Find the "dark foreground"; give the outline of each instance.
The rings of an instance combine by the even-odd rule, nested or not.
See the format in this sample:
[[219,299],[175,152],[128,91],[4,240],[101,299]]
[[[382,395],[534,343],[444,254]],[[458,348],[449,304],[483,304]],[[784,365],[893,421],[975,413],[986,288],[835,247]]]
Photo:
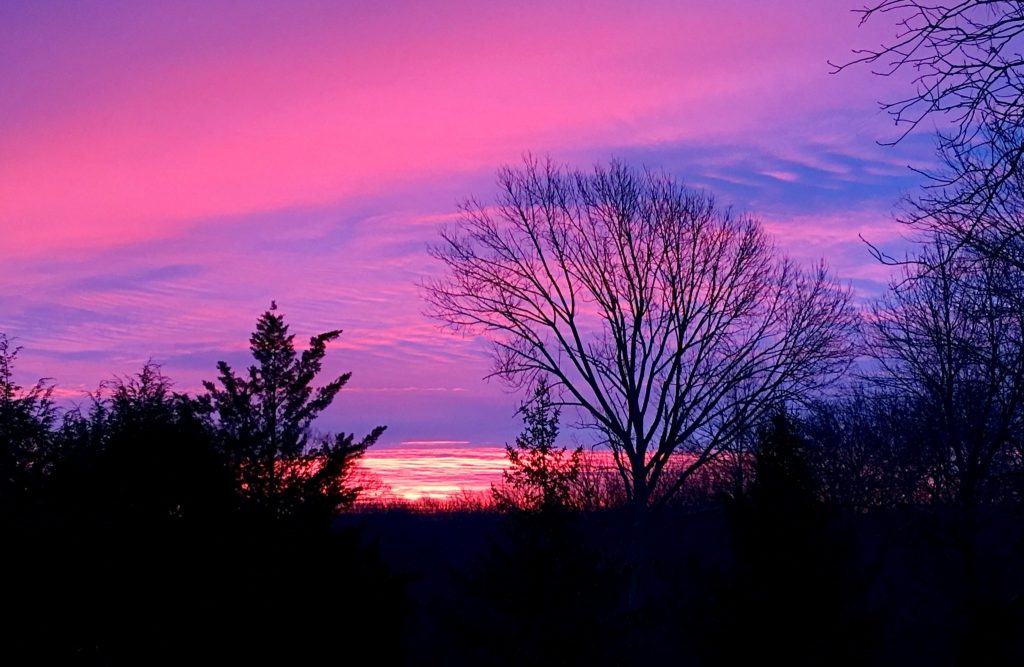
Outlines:
[[1024,526],[1018,511],[990,510],[978,521],[971,541],[958,528],[955,513],[912,509],[856,516],[828,515],[781,521],[732,504],[697,512],[671,512],[649,520],[635,546],[630,547],[631,522],[619,514],[548,518],[465,514],[438,515],[384,514],[345,518],[344,525],[360,524],[367,539],[376,543],[387,566],[407,579],[410,613],[401,631],[408,661],[438,664],[723,664],[759,664],[779,658],[783,664],[936,665],[1020,664],[1024,657]]
[[180,532],[104,527],[23,526],[5,548],[3,664],[179,664],[196,660],[225,664],[343,664],[367,655],[380,664],[658,664],[713,665],[781,659],[789,665],[858,664],[889,665],[1020,664],[1024,658],[1024,526],[1019,509],[985,508],[968,532],[958,513],[929,508],[846,515],[824,510],[773,516],[735,502],[724,502],[699,511],[669,510],[637,524],[624,512],[523,514],[378,512],[344,515],[329,532],[274,524],[213,524]]

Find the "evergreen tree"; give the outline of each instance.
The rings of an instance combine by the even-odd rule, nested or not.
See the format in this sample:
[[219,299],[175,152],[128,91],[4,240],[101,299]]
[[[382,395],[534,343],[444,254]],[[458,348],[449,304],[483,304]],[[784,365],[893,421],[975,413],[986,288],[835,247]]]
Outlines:
[[802,435],[798,433],[791,417],[783,411],[773,417],[768,427],[761,432],[757,448],[754,452],[753,470],[754,476],[749,490],[750,502],[760,512],[787,525],[804,520],[818,511],[817,485],[809,465],[807,445]]
[[601,613],[614,608],[619,577],[609,569],[603,554],[594,552],[583,514],[566,510],[578,507],[576,494],[581,468],[582,447],[570,452],[557,444],[560,410],[553,400],[547,379],[540,377],[529,400],[519,408],[525,426],[513,445],[505,445],[509,464],[500,485],[492,485],[492,493],[498,507],[509,511],[489,549],[475,564],[464,583],[469,595],[459,633],[465,636],[466,662],[499,665],[554,664],[561,665],[590,665],[608,662],[609,639],[617,634]]
[[497,503],[506,509],[551,510],[568,506],[572,501],[573,486],[580,476],[582,448],[578,448],[569,455],[565,448],[556,446],[559,429],[560,410],[553,402],[547,380],[543,377],[537,382],[532,398],[519,408],[524,422],[524,430],[516,439],[515,445],[505,445],[510,468],[502,473],[502,486],[492,486],[492,493]]
[[341,330],[333,330],[310,337],[308,348],[300,354],[295,349],[294,336],[273,302],[271,308],[262,314],[250,339],[250,349],[256,362],[244,376],[237,375],[224,361],[218,362],[219,382],[205,382],[207,405],[214,417],[224,451],[236,469],[243,497],[249,507],[280,516],[292,514],[301,507],[308,509],[315,506],[329,513],[354,501],[358,490],[345,485],[354,462],[380,437],[385,427],[378,427],[358,442],[351,434],[340,433],[332,437],[316,435],[311,428],[316,417],[331,404],[352,374],[345,373],[318,388],[311,385],[321,370],[327,344],[340,336]]

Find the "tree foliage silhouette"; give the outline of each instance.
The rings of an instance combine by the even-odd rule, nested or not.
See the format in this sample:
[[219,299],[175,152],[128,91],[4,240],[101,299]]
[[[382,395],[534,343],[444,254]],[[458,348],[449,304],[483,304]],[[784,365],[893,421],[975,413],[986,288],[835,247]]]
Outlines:
[[[753,478],[745,494],[728,502],[728,510],[738,569],[720,585],[717,613],[708,618],[710,639],[708,661],[712,664],[740,664],[758,660],[781,661],[792,665],[863,664],[869,638],[850,561],[850,545],[832,530],[830,509],[821,503],[819,486],[811,465],[808,447],[794,419],[780,411],[761,429],[753,455]],[[742,642],[733,641],[737,635],[745,638]]]
[[[516,385],[545,374],[610,446],[631,503],[640,508],[673,498],[693,472],[712,459],[741,430],[780,403],[826,384],[847,367],[853,349],[848,336],[857,324],[849,296],[820,265],[807,272],[779,255],[757,221],[719,208],[710,196],[690,191],[668,176],[637,171],[617,162],[589,173],[569,171],[529,158],[521,169],[501,169],[496,207],[469,201],[457,226],[446,230],[432,253],[446,268],[445,276],[425,285],[432,315],[457,330],[485,334],[494,345],[495,374]],[[668,466],[675,453],[688,453],[687,466]]]
[[0,333],[0,513],[23,511],[22,504],[39,492],[39,488],[51,460],[57,414],[52,398],[53,386],[41,379],[27,389],[14,380],[14,365],[20,348],[13,346],[5,334]]
[[35,490],[36,502],[19,532],[18,547],[6,555],[21,562],[22,580],[7,587],[11,603],[20,608],[26,620],[16,626],[20,633],[5,649],[22,656],[14,662],[124,664],[137,661],[139,655],[180,656],[195,638],[191,624],[204,613],[197,599],[209,604],[217,597],[211,575],[216,569],[224,535],[229,534],[237,505],[234,477],[215,447],[209,424],[192,398],[174,392],[157,364],[147,363],[137,374],[102,383],[84,407],[66,411],[51,435],[55,446],[47,459],[45,479]]
[[[616,583],[621,579],[587,543],[582,513],[566,511],[579,508],[577,488],[581,471],[582,447],[570,452],[557,445],[560,411],[553,399],[546,377],[538,377],[531,396],[520,408],[524,426],[514,445],[505,445],[510,465],[499,485],[492,485],[492,493],[498,507],[509,512],[502,517],[502,531],[465,582],[471,593],[465,628],[472,638],[468,643],[473,662],[484,661],[499,665],[550,663],[563,665],[592,664],[608,656],[611,619],[596,619],[594,609],[611,610],[617,592]],[[515,644],[509,647],[506,637],[515,634]]]
[[171,381],[157,364],[148,361],[137,374],[104,382],[91,396],[91,404],[86,412],[72,411],[65,415],[60,434],[63,450],[61,459],[56,466],[56,489],[68,504],[121,525],[158,529],[160,524],[171,522],[193,527],[222,520],[234,507],[234,483],[225,459],[218,450],[202,405],[186,395],[174,392]]
[[516,439],[515,445],[505,445],[510,468],[502,473],[502,485],[492,487],[492,493],[499,506],[510,509],[541,511],[556,511],[572,505],[574,486],[580,477],[582,446],[568,454],[565,448],[557,446],[560,410],[553,402],[547,380],[542,376],[537,382],[531,399],[520,407],[525,429]]
[[877,381],[911,399],[920,419],[916,421],[919,441],[927,447],[932,499],[972,508],[977,503],[1000,498],[1020,459],[1024,413],[1024,306],[1021,277],[990,258],[966,257],[954,242],[939,238],[921,250],[920,268],[908,268],[874,307],[871,329],[872,353],[883,370]]
[[[3,559],[8,579],[4,597],[20,614],[0,627],[0,654],[14,664],[179,664],[201,651],[215,661],[310,665],[335,646],[343,648],[378,629],[382,618],[402,620],[404,589],[357,530],[332,524],[332,511],[355,496],[346,476],[352,462],[378,432],[358,443],[346,434],[329,439],[310,432],[310,421],[337,391],[338,381],[322,392],[310,387],[325,347],[320,343],[300,359],[278,315],[270,312],[253,338],[259,361],[250,377],[235,385],[253,393],[192,397],[176,392],[157,364],[149,362],[138,373],[102,383],[84,406],[58,414],[45,381],[25,390],[14,382],[12,368],[16,353],[0,335],[0,442],[4,471],[0,526],[7,541]],[[259,456],[275,457],[275,491],[253,469],[264,462]],[[217,400],[235,399],[234,421],[221,421]],[[271,387],[277,387],[277,419],[264,409]],[[380,647],[384,660],[398,661],[399,644]],[[270,453],[262,436],[276,444]]]
[[319,387],[311,386],[321,370],[327,344],[340,336],[341,330],[334,330],[310,337],[308,348],[300,354],[295,349],[293,336],[274,303],[259,319],[250,340],[250,349],[256,362],[244,376],[237,375],[223,360],[217,364],[220,372],[217,382],[204,381],[207,402],[215,420],[223,448],[236,470],[244,499],[250,507],[285,517],[303,506],[316,506],[328,513],[353,503],[359,489],[348,484],[353,465],[385,430],[380,426],[357,442],[352,434],[340,433],[332,437],[314,434],[312,425],[317,416],[330,405],[352,375],[346,373]]

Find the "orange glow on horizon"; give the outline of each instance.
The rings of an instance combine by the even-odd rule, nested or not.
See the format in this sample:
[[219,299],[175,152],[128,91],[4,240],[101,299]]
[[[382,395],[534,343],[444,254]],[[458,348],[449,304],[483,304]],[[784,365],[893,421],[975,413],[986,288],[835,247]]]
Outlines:
[[475,493],[489,491],[491,484],[499,481],[508,464],[504,447],[489,446],[469,447],[431,446],[430,442],[420,441],[411,448],[369,450],[361,461],[361,467],[379,478],[394,496],[407,500],[416,500],[422,498],[444,498],[464,492]]
[[[369,474],[373,483],[364,492],[363,499],[373,501],[391,497],[405,501],[442,500],[464,495],[470,496],[489,495],[492,485],[500,482],[504,471],[510,469],[504,446],[463,446],[431,445],[458,441],[433,441],[407,441],[418,443],[411,447],[371,449],[359,460],[358,469]],[[613,474],[617,466],[610,451],[592,451],[585,454],[584,469],[597,470]],[[674,454],[666,470],[680,470],[696,461],[695,454]],[[715,463],[714,458],[704,470],[704,474],[692,478],[694,484],[713,483]],[[375,488],[378,481],[383,488]]]

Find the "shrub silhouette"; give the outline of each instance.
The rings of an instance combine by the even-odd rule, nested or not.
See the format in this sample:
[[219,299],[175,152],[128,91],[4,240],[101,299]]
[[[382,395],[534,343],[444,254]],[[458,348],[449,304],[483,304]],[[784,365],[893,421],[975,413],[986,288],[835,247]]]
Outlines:
[[863,611],[851,559],[852,546],[838,530],[835,515],[819,499],[818,488],[808,463],[806,445],[790,416],[780,412],[761,433],[754,453],[753,478],[745,494],[732,500],[727,507],[736,559],[735,570],[717,582],[716,602],[710,616],[705,655],[710,664],[733,664],[746,661],[780,660],[790,665],[862,664],[873,637]]

